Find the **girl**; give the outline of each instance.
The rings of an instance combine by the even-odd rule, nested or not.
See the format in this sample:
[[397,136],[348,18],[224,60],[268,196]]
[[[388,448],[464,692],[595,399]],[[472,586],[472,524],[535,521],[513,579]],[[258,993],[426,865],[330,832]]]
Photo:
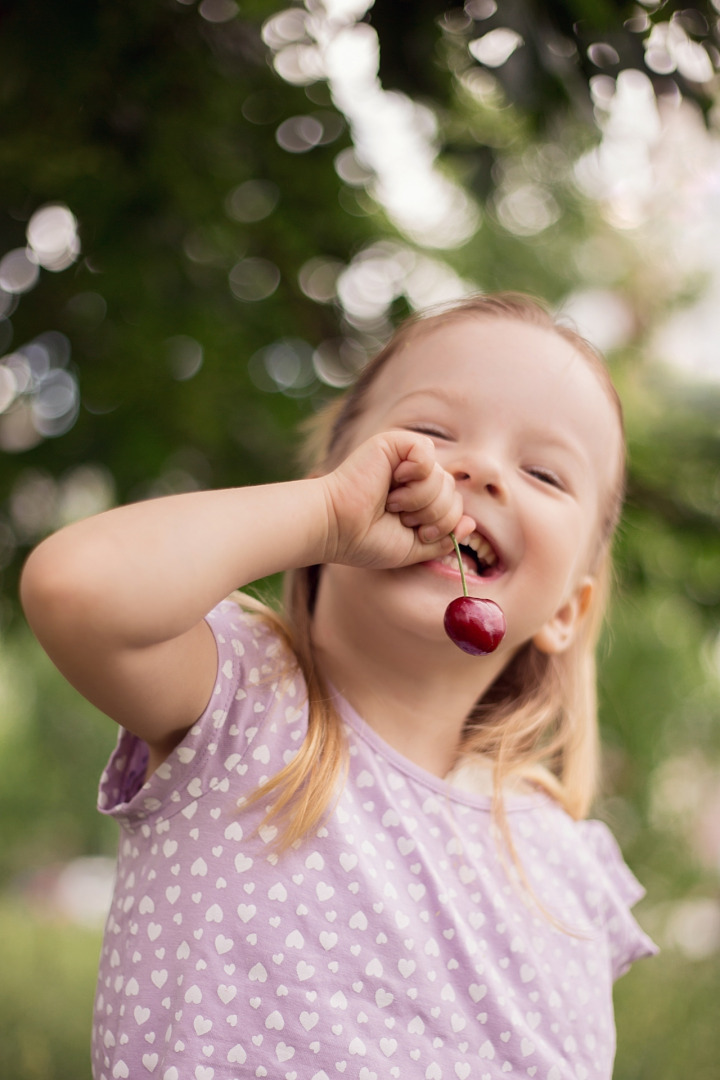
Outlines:
[[[95,1079],[229,1080],[260,1076],[291,1080],[537,1077],[541,1080],[597,1080],[611,1075],[615,1044],[611,981],[654,948],[628,911],[642,893],[604,825],[582,820],[594,795],[597,758],[593,660],[623,482],[623,443],[619,403],[600,359],[588,344],[529,299],[515,294],[476,298],[405,324],[316,430],[308,478],[256,488],[187,494],[124,507],[71,526],[47,540],[30,557],[21,583],[25,611],[39,639],[68,679],[124,729],[101,782],[100,809],[119,821],[121,836],[117,883],[104,941],[95,1010],[93,1063]],[[496,600],[506,614],[507,634],[495,653],[478,659],[458,650],[442,630],[445,606],[461,591],[450,531],[460,539],[470,592]],[[224,601],[232,589],[278,571],[289,572],[286,621],[240,597]]]

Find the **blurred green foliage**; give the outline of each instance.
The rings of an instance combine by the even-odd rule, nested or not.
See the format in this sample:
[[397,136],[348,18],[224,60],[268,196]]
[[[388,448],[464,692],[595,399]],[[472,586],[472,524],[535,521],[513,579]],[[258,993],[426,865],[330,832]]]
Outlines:
[[717,1076],[718,1042],[714,1005],[720,994],[720,971],[715,958],[690,964],[671,954],[665,953],[646,964],[637,965],[617,983],[615,996],[618,1043],[614,1080],[651,1080],[692,1075],[693,1080],[713,1080]]
[[3,974],[0,984],[0,1074],[7,1080],[83,1080],[89,1076],[88,1033],[91,1021],[94,985],[101,940],[97,932],[40,918],[16,898],[5,898],[0,903],[0,968]]
[[[610,358],[626,411],[630,459],[628,507],[618,541],[618,592],[601,664],[602,719],[607,755],[607,791],[598,808],[616,832],[631,865],[650,892],[640,917],[665,948],[662,958],[638,965],[618,986],[618,1080],[676,1080],[680,1070],[702,1080],[717,1075],[718,945],[702,915],[717,897],[720,845],[706,809],[720,796],[720,746],[718,664],[720,395],[710,386],[694,389],[658,369],[648,352],[653,327],[665,310],[695,288],[633,248],[631,237],[613,231],[574,180],[574,161],[599,139],[589,81],[633,66],[650,74],[658,93],[683,92],[712,118],[715,86],[645,69],[642,43],[653,25],[677,12],[689,40],[715,49],[717,16],[712,5],[602,3],[469,0],[464,9],[432,1],[378,0],[365,17],[379,34],[382,83],[433,107],[439,170],[475,198],[483,213],[471,241],[443,252],[402,237],[368,184],[345,182],[337,158],[357,137],[322,79],[294,85],[279,77],[260,28],[286,5],[249,0],[210,19],[187,0],[67,0],[63,5],[6,0],[0,12],[0,253],[24,247],[28,220],[45,204],[65,204],[79,220],[80,258],[56,273],[42,268],[36,287],[18,296],[0,324],[1,349],[20,352],[46,332],[63,335],[81,403],[74,423],[55,437],[4,438],[27,403],[20,399],[0,417],[0,559],[5,568],[0,694],[0,1073],[9,1080],[83,1080],[87,1075],[89,1010],[99,941],[96,933],[62,921],[37,899],[44,872],[78,855],[112,853],[116,832],[93,810],[97,780],[114,738],[114,729],[63,682],[32,641],[16,609],[16,582],[23,555],[44,533],[72,515],[89,484],[119,502],[165,492],[279,479],[294,470],[295,425],[335,391],[317,376],[284,390],[258,375],[258,351],[289,338],[300,351],[344,340],[362,357],[411,306],[399,287],[376,323],[353,321],[331,292],[319,299],[303,282],[314,259],[337,272],[363,258],[372,244],[400,245],[403,258],[429,258],[478,288],[525,288],[558,303],[576,287],[619,289],[633,312],[633,332]],[[550,193],[557,212],[546,228],[525,233],[507,228],[500,205],[509,177]],[[521,32],[526,44],[471,90],[468,43],[500,25]],[[231,283],[245,259],[269,261],[280,276],[277,287],[259,300],[241,299]],[[303,153],[289,153],[276,139],[279,124],[310,116],[323,137]],[[237,211],[238,190],[251,181],[278,199],[273,211],[256,217]],[[595,53],[604,65],[592,63],[587,47],[599,41],[615,51]]]

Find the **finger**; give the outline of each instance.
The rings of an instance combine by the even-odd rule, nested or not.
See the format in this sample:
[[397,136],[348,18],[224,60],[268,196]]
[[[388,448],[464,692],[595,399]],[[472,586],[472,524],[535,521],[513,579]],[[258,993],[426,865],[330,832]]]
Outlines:
[[424,543],[433,542],[447,536],[453,531],[457,535],[456,528],[463,518],[463,510],[461,496],[458,494],[444,513],[434,519],[421,523],[416,529],[419,539]]
[[[439,499],[444,499],[445,505],[449,502],[454,491],[454,479],[436,462],[426,478],[411,482],[393,490],[388,497],[386,506],[389,511],[406,515],[424,511]],[[428,519],[421,516],[416,520],[403,522],[413,527]]]
[[[404,524],[411,527],[417,527],[436,523],[453,510],[457,510],[457,518],[462,514],[462,498],[456,489],[454,479],[450,474],[443,472],[440,478],[440,488],[430,490],[430,484],[426,485],[423,492],[418,494],[415,502],[420,504],[417,509],[403,512],[401,516]],[[427,501],[420,499],[421,494],[427,497]]]
[[392,476],[392,489],[426,478],[432,471],[436,463],[434,442],[427,436],[412,432],[390,432],[384,438],[388,441],[390,452],[395,454],[396,460]]
[[[449,534],[450,531],[454,532],[459,542],[461,537],[465,540],[475,527],[475,521],[466,515],[462,515],[453,528],[443,535],[430,540],[425,540],[422,535],[423,530],[416,530],[417,544],[412,553],[413,561],[424,561],[445,556],[454,552],[454,545]],[[429,532],[437,526],[427,526]]]
[[473,519],[463,512],[463,515],[453,530],[458,543],[462,543],[477,529],[477,522]]

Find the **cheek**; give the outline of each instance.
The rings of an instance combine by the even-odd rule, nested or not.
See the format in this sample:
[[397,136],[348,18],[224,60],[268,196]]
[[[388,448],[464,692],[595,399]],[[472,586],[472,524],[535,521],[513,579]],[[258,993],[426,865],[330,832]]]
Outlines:
[[587,572],[590,560],[590,554],[596,545],[596,531],[592,523],[592,518],[582,506],[574,506],[570,513],[564,507],[562,512],[550,514],[546,530],[539,530],[537,551],[543,564],[542,572],[558,583],[579,574]]
[[613,496],[612,500],[605,498],[601,500],[599,495],[594,504],[586,506],[582,515],[583,532],[579,542],[581,556],[579,560],[581,573],[594,573],[599,561],[606,550],[616,524],[616,519],[620,506],[620,500],[617,496]]

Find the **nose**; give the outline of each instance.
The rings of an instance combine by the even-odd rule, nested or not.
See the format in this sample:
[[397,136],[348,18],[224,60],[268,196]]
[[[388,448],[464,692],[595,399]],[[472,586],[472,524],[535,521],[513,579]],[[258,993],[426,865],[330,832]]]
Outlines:
[[454,478],[459,487],[468,486],[477,491],[483,490],[494,499],[503,504],[508,500],[508,490],[504,474],[499,462],[489,454],[478,453],[464,454],[448,466],[448,470]]

